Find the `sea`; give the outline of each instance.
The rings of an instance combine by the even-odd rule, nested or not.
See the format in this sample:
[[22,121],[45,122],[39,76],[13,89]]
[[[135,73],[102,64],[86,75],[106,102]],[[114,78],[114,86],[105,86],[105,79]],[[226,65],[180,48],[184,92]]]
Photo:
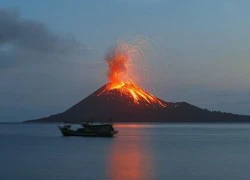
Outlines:
[[120,132],[113,138],[69,137],[63,137],[60,132],[56,124],[34,124],[12,123],[0,123],[0,180],[112,180],[250,180],[250,124],[149,124],[145,123],[135,124],[131,123],[127,124],[115,124],[115,128]]

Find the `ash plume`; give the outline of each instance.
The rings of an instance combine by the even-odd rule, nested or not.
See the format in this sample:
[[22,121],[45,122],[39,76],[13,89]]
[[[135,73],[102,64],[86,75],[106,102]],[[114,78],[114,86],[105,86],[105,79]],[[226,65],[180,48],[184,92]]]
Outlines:
[[105,60],[108,66],[108,71],[107,75],[110,82],[116,83],[125,82],[130,82],[138,84],[141,84],[144,78],[148,76],[146,68],[147,64],[145,55],[144,54],[143,50],[138,43],[134,42],[119,42],[118,44],[107,53]]
[[117,83],[125,79],[126,79],[128,69],[127,65],[128,61],[128,54],[125,50],[118,46],[116,47],[110,51],[106,57],[106,61],[108,65],[108,78],[110,82],[117,82]]

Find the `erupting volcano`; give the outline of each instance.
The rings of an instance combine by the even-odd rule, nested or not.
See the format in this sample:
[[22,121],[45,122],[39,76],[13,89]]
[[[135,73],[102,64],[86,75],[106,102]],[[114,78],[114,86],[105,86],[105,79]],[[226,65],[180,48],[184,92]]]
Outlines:
[[142,88],[139,84],[141,84],[141,76],[145,76],[146,68],[143,66],[145,58],[144,54],[140,47],[135,45],[131,45],[127,43],[119,43],[113,50],[109,52],[106,58],[106,61],[108,65],[108,72],[107,74],[109,82],[99,89],[78,103],[62,113],[35,120],[27,121],[31,122],[81,122],[90,120],[95,121],[106,121],[110,118],[112,118],[114,122],[250,122],[250,116],[236,115],[228,113],[214,112],[199,108],[185,102],[180,102],[174,103],[161,100]]
[[112,94],[112,90],[117,90],[121,96],[125,96],[130,97],[133,102],[137,104],[142,104],[151,105],[157,107],[157,106],[166,107],[166,104],[148,92],[144,90],[136,84],[136,80],[137,80],[135,71],[139,71],[135,65],[136,60],[143,59],[143,53],[141,49],[137,46],[132,46],[125,43],[123,43],[118,45],[112,52],[108,54],[106,61],[109,67],[108,74],[109,82],[103,91],[102,91],[97,95],[106,94]]

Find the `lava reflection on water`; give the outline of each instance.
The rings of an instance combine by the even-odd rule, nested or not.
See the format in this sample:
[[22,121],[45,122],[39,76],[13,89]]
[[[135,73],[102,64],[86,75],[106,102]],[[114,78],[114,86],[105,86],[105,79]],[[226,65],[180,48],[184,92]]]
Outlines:
[[137,131],[143,131],[143,128],[126,128],[123,133],[122,131],[119,136],[115,138],[112,145],[107,157],[107,171],[108,179],[113,180],[120,180],[120,179],[124,180],[128,179],[129,180],[149,180],[154,179],[152,156],[150,152],[150,147],[148,146],[147,137],[145,137],[140,135],[144,134]]

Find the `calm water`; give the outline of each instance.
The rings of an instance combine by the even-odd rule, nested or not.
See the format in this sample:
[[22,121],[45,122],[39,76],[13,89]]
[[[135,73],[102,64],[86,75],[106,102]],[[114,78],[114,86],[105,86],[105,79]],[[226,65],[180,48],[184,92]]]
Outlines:
[[120,133],[114,138],[94,138],[72,137],[62,137],[55,124],[50,125],[32,124],[0,124],[0,180],[56,180],[54,179],[66,180],[72,179],[77,180],[89,180],[93,179],[102,180],[121,180],[126,179],[131,180],[135,179],[142,180],[152,179],[173,180],[250,180],[250,124],[220,124],[214,125],[194,124],[190,125],[156,124],[152,125],[146,124],[126,124],[115,125]]

